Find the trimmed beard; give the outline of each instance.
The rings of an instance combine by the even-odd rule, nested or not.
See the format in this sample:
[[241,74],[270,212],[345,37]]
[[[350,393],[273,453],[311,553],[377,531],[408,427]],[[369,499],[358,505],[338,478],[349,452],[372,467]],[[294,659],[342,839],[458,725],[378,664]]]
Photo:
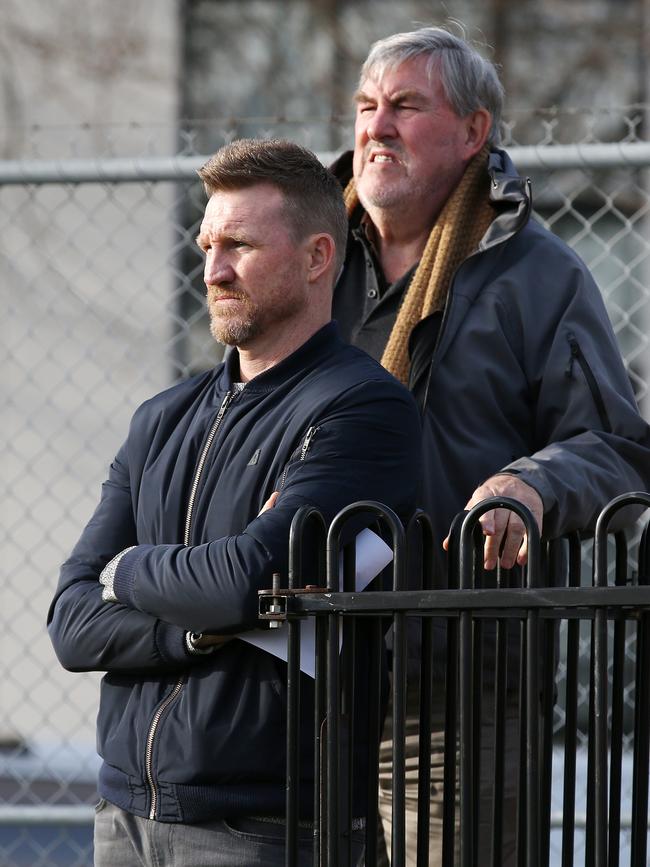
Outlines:
[[[285,324],[296,317],[297,313],[308,305],[308,296],[303,293],[298,293],[289,276],[286,280],[278,279],[271,295],[259,303],[253,302],[244,292],[236,292],[237,299],[243,303],[243,309],[233,310],[229,316],[227,309],[214,311],[208,294],[208,310],[210,317],[210,330],[213,337],[220,343],[245,348],[258,338]],[[283,292],[278,291],[280,286],[285,287]]]
[[215,340],[225,345],[232,346],[240,346],[244,347],[247,343],[259,335],[261,330],[258,319],[256,320],[253,314],[246,318],[223,320],[211,315],[210,320],[210,331]]
[[239,301],[245,305],[245,309],[238,314],[228,315],[218,315],[213,311],[210,301],[210,294],[208,290],[207,304],[210,320],[210,331],[216,341],[225,345],[234,346],[243,346],[260,333],[261,328],[257,309],[243,293],[236,293]]

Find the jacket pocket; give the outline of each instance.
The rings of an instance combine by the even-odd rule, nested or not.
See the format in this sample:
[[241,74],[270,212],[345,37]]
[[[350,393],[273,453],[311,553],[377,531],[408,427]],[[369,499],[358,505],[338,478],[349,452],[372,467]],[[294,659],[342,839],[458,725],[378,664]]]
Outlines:
[[602,394],[596,378],[574,334],[570,332],[567,336],[567,340],[570,348],[570,358],[565,373],[566,378],[572,378],[574,363],[578,363],[582,371],[599,416],[603,430],[608,433],[612,433],[612,427]]

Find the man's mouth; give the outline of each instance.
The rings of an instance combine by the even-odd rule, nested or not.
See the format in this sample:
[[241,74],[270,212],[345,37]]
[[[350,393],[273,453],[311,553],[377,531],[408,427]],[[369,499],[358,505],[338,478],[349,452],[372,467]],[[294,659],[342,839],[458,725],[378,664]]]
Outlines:
[[234,292],[216,292],[210,293],[209,298],[211,302],[232,301],[236,301],[245,302],[245,296],[241,293],[233,291]]
[[394,154],[388,152],[378,151],[371,151],[368,160],[370,163],[393,164],[399,163],[398,157]]

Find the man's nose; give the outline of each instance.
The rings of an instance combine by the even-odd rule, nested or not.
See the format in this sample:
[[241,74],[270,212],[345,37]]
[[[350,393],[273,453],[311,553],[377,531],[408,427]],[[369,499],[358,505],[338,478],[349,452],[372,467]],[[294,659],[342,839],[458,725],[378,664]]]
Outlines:
[[367,133],[370,140],[377,141],[382,141],[388,138],[392,138],[396,137],[397,133],[394,121],[394,114],[390,107],[377,106],[367,127]]
[[235,276],[234,270],[227,256],[212,249],[207,253],[204,271],[204,280],[207,285],[217,285],[230,283],[234,280]]

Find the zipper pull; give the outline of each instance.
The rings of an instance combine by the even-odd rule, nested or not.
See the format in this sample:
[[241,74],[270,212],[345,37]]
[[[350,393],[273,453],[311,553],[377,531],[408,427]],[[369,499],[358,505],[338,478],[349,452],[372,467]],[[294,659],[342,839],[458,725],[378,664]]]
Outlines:
[[287,474],[291,463],[304,461],[313,439],[316,433],[320,428],[317,426],[311,426],[307,431],[301,445],[299,457],[296,460],[296,450],[292,455],[289,461],[285,466],[277,489],[282,490],[286,481]]
[[235,392],[228,390],[221,404],[215,421],[215,425],[220,423],[234,396]]
[[316,426],[311,426],[308,430],[303,441],[300,457],[301,462],[305,460],[308,451],[315,434],[320,428]]

